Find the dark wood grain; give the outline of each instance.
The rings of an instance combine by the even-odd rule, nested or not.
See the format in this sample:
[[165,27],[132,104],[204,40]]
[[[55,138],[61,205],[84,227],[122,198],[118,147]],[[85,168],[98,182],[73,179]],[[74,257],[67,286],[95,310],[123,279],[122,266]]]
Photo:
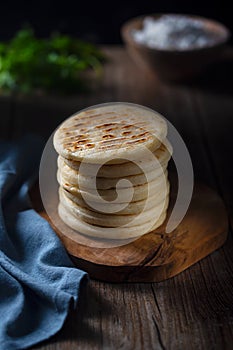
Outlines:
[[[164,282],[147,284],[112,284],[94,281],[90,281],[88,288],[83,291],[84,295],[77,310],[71,312],[61,332],[48,341],[33,348],[43,350],[114,349],[170,349],[175,350],[198,349],[232,349],[233,339],[233,248],[232,235],[228,235],[228,242],[220,249],[177,276]],[[154,108],[166,116],[178,129],[186,142],[192,157],[196,178],[215,188],[224,199],[232,223],[233,168],[232,164],[233,144],[232,139],[233,121],[232,76],[228,69],[223,79],[222,71],[213,70],[212,75],[205,80],[188,86],[164,85],[134,64],[122,48],[107,48],[111,60],[106,66],[103,79],[95,93],[89,95],[64,99],[58,98],[35,98],[29,101],[25,98],[17,98],[12,112],[7,101],[3,102],[1,113],[5,120],[1,120],[1,134],[8,135],[10,125],[14,135],[18,136],[30,130],[47,136],[60,121],[79,109],[97,103],[112,101],[125,101],[138,103]],[[4,134],[2,127],[4,123]]]

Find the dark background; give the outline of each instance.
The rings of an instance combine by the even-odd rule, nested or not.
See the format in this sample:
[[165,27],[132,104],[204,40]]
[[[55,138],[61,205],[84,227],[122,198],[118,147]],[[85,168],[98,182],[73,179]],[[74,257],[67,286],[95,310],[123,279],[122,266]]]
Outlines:
[[89,40],[95,43],[111,44],[116,44],[121,43],[120,30],[120,26],[128,19],[137,15],[161,12],[186,13],[195,14],[216,19],[222,22],[233,31],[233,20],[232,1],[212,1],[198,0],[194,1],[184,0],[180,1],[162,0],[147,1],[143,0],[125,1],[89,1],[85,0],[79,1],[56,1],[52,0],[24,1],[7,1],[1,2],[0,40],[8,40],[23,24],[28,23],[34,28],[37,36],[42,37],[48,36],[51,32],[56,31],[77,36],[81,38]]

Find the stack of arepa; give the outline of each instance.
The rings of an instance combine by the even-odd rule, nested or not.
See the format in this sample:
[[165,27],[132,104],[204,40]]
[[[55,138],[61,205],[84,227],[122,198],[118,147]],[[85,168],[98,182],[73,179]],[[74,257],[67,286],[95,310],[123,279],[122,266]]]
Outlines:
[[113,103],[95,106],[80,112],[65,120],[56,131],[54,137],[54,146],[58,154],[58,168],[57,177],[59,184],[59,202],[58,213],[63,222],[76,231],[82,234],[97,238],[108,239],[125,239],[138,237],[153,230],[161,225],[165,221],[169,200],[169,184],[167,175],[167,167],[171,154],[171,146],[166,138],[167,134],[167,123],[158,113],[141,106],[125,103]]

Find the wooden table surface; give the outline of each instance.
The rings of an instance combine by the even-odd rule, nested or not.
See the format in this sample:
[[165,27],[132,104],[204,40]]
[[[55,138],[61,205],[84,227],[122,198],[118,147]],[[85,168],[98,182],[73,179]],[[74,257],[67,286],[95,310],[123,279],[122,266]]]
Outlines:
[[[42,350],[111,349],[178,349],[233,349],[233,243],[230,229],[226,244],[220,249],[177,276],[164,282],[143,284],[113,284],[91,281],[84,292],[77,310],[71,312],[62,330],[55,337],[33,348]],[[190,85],[168,85],[158,82],[156,77],[138,68],[131,60],[122,47],[109,47],[105,49],[109,57],[109,61],[105,66],[103,79],[98,83],[98,87],[92,94],[65,98],[36,96],[28,98],[22,97],[0,97],[0,136],[12,139],[22,135],[29,131],[48,137],[60,121],[82,108],[99,103],[113,101],[128,101],[154,108],[168,118],[178,130],[184,139],[191,154],[196,178],[216,189],[224,199],[229,215],[231,226],[233,222],[233,205],[232,201],[233,189],[233,113],[232,64],[219,64],[206,73],[204,78]]]

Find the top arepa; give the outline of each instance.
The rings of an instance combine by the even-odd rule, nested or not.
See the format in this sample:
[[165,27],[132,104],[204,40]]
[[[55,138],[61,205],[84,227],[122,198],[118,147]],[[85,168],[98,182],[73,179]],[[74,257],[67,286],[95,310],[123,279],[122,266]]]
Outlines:
[[77,161],[83,161],[87,163],[94,163],[101,164],[108,161],[113,164],[122,163],[128,160],[137,159],[145,153],[145,147],[153,152],[158,148],[167,135],[167,123],[159,114],[142,106],[125,103],[111,103],[92,107],[76,114],[64,121],[56,131],[54,137],[54,146],[57,152],[64,158]]

